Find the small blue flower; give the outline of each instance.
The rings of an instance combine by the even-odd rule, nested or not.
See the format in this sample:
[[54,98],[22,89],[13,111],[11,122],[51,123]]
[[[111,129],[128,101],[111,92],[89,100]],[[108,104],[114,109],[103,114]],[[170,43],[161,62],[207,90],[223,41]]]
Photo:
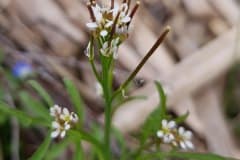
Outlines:
[[33,70],[32,72],[32,66],[28,63],[25,61],[17,61],[13,67],[12,68],[12,73],[15,77],[20,78],[25,78],[31,74],[32,74]]

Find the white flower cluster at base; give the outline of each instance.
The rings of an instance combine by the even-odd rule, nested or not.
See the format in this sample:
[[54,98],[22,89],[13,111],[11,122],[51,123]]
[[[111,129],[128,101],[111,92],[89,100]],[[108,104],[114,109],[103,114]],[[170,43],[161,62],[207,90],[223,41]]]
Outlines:
[[174,146],[175,147],[179,147],[182,149],[186,150],[190,150],[194,149],[194,146],[191,140],[192,138],[192,132],[187,130],[186,131],[184,127],[179,127],[178,129],[175,121],[168,121],[164,119],[163,121],[162,119],[162,125],[161,129],[156,132],[157,137],[161,139],[163,143],[170,144]]
[[50,108],[50,114],[54,119],[53,123],[52,121],[52,126],[53,130],[51,134],[51,137],[54,138],[61,137],[59,138],[64,138],[66,134],[66,131],[70,129],[71,128],[73,124],[77,123],[78,119],[78,116],[73,112],[70,113],[68,109],[66,108],[62,108],[58,105],[54,105],[54,106]]

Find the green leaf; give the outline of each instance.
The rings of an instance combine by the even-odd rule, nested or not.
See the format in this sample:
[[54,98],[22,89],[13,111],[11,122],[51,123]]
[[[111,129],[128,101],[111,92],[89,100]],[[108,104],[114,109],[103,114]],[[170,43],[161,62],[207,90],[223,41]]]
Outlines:
[[52,107],[54,104],[54,103],[51,97],[43,87],[37,82],[33,80],[30,80],[28,83],[34,88],[43,99],[48,105],[48,107]]
[[7,104],[2,102],[0,102],[0,110],[6,114],[7,114],[16,118],[23,124],[26,126],[29,126],[33,121],[33,119],[28,115],[23,112],[20,111],[14,108],[13,108]]
[[57,143],[51,145],[51,146],[46,155],[46,158],[44,159],[48,160],[52,160],[56,159],[62,155],[63,153],[67,148],[67,147],[70,143],[70,142],[69,138],[64,138],[64,139]]
[[174,120],[177,124],[181,124],[181,123],[185,122],[185,121],[188,117],[189,116],[189,112],[188,112],[183,115],[178,117]]
[[30,160],[42,160],[45,156],[48,150],[51,143],[51,139],[50,132],[47,137],[46,137],[44,141],[39,147],[35,153],[31,156],[32,157],[28,159]]
[[164,91],[160,83],[156,81],[155,80],[155,84],[157,88],[159,95],[160,102],[159,107],[161,107],[161,111],[160,116],[164,118],[165,118],[167,110],[166,105],[166,101],[167,99]]
[[80,120],[81,120],[81,123],[83,123],[84,117],[84,106],[85,106],[83,101],[76,86],[75,86],[71,80],[65,79],[64,78],[64,82],[68,93],[70,97],[71,101],[76,109],[78,115]]
[[79,141],[80,140],[84,140],[88,142],[94,146],[99,147],[97,148],[102,149],[102,145],[101,144],[96,138],[91,136],[90,134],[83,131],[69,130],[68,132],[71,138],[72,137],[74,139]]
[[201,153],[185,152],[171,152],[167,153],[161,152],[163,153],[157,152],[159,153],[152,153],[141,157],[142,160],[146,160],[148,159],[150,160],[154,158],[166,159],[167,158],[181,158],[185,160],[235,160],[237,159],[224,157],[215,154],[209,153]]
[[160,84],[159,82],[155,82],[157,89],[159,94],[160,100],[159,106],[152,112],[146,120],[142,128],[141,139],[141,144],[143,145],[150,136],[155,135],[157,131],[161,126],[161,122],[163,119],[167,117],[166,114],[166,97],[164,93],[163,89]]
[[19,110],[15,108],[13,108],[7,104],[3,102],[0,101],[0,111],[1,111],[6,114],[10,116],[12,116],[18,119],[22,125],[26,127],[30,127],[30,126],[35,124],[36,125],[40,125],[49,127],[50,125],[51,127],[51,123],[48,122],[43,120],[43,119],[34,118]]
[[113,133],[116,139],[119,144],[121,152],[120,155],[120,160],[126,160],[128,155],[127,148],[124,137],[120,131],[114,128],[112,129],[113,131]]
[[75,142],[75,154],[73,160],[83,160],[84,158],[84,154],[82,146],[80,141],[76,141],[78,142]]
[[38,117],[40,117],[50,122],[51,122],[51,117],[48,110],[41,102],[36,100],[26,92],[20,92],[19,95],[19,97],[21,101],[24,108],[35,116]]
[[97,151],[100,159],[103,159],[104,155],[103,157],[104,150],[103,152],[104,148],[103,149],[102,144],[94,137],[90,135],[90,134],[80,130],[76,131],[77,130],[69,130],[68,133],[69,135],[75,142],[78,141],[84,140],[90,143]]

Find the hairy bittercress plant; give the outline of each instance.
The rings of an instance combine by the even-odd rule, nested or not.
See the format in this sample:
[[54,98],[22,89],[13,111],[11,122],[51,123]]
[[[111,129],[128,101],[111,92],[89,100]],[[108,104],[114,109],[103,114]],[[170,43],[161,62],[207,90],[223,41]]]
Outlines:
[[[70,144],[75,143],[75,150],[73,159],[77,160],[86,159],[113,160],[111,159],[124,160],[145,160],[177,158],[183,159],[208,160],[225,160],[225,158],[212,154],[191,153],[186,151],[195,149],[191,139],[193,133],[178,125],[184,122],[188,115],[188,113],[173,120],[167,112],[166,105],[166,96],[159,82],[155,82],[159,95],[160,103],[148,118],[142,126],[140,131],[135,138],[139,139],[139,143],[136,147],[128,148],[123,135],[112,126],[112,117],[120,104],[121,104],[138,97],[126,97],[125,93],[129,84],[163,41],[170,30],[170,27],[166,27],[160,37],[133,71],[119,87],[116,91],[113,88],[114,64],[118,57],[118,49],[122,43],[126,40],[129,35],[129,28],[136,12],[141,2],[136,1],[135,5],[131,8],[131,0],[123,0],[122,4],[117,4],[114,0],[110,0],[110,4],[99,4],[94,0],[90,0],[87,4],[91,19],[86,25],[90,33],[90,40],[84,53],[88,58],[97,81],[96,86],[97,90],[97,94],[102,96],[105,102],[104,123],[104,131],[98,126],[93,129],[93,131],[85,130],[84,123],[84,104],[74,84],[70,80],[64,79],[65,86],[72,103],[75,108],[75,112],[70,111],[66,108],[61,107],[53,101],[46,91],[37,83],[33,81],[28,82],[41,96],[49,109],[49,113],[43,105],[38,105],[39,109],[34,116],[29,116],[28,114],[16,109],[10,108],[6,102],[0,102],[0,110],[4,113],[14,116],[25,123],[29,128],[33,125],[46,127],[50,130],[47,137],[30,159],[33,160],[50,159],[54,159]],[[114,153],[111,144],[113,135],[118,143],[120,150],[120,154]],[[88,155],[84,153],[82,140],[92,144],[92,150]],[[38,103],[25,101],[30,97],[25,93],[20,96],[27,106],[30,102],[32,108]],[[101,65],[100,71],[96,68],[95,63],[96,58],[99,58]],[[55,138],[59,140],[58,143],[54,143]]]

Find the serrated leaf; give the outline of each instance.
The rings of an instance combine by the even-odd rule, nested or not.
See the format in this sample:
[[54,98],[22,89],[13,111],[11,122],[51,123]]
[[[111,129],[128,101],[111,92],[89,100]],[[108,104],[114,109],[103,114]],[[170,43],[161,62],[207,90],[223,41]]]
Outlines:
[[54,102],[51,97],[43,87],[37,82],[33,80],[31,80],[27,82],[38,92],[38,93],[48,105],[48,107],[52,107],[54,104]]
[[83,101],[76,86],[75,86],[71,80],[65,79],[64,78],[64,82],[68,93],[72,103],[73,103],[74,106],[78,115],[80,120],[81,120],[81,123],[83,123],[84,117],[84,106],[85,106]]
[[35,153],[31,156],[32,157],[28,159],[30,160],[42,160],[45,156],[48,150],[51,143],[51,139],[50,132],[47,137],[46,137],[44,141],[39,147]]
[[155,134],[156,134],[157,130],[161,127],[161,122],[165,117],[166,119],[166,97],[162,87],[161,88],[161,84],[159,82],[155,82],[157,89],[159,94],[160,102],[156,109],[152,112],[146,120],[142,128],[141,140],[141,144],[144,144],[146,142],[147,138]]

